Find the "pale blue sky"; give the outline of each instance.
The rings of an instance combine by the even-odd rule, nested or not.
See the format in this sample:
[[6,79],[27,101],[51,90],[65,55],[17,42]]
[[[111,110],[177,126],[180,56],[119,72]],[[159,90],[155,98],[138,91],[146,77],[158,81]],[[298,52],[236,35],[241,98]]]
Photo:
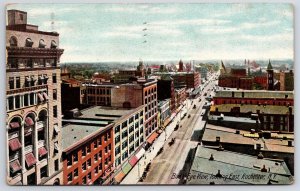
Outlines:
[[[138,61],[140,57],[144,60],[177,60],[181,59],[189,60],[224,59],[269,59],[294,58],[293,6],[289,4],[141,4],[137,5],[133,4],[18,4],[8,6],[7,9],[18,9],[28,12],[28,22],[39,26],[39,30],[51,31],[51,13],[54,12],[54,30],[60,33],[60,48],[66,49],[60,62],[90,62],[113,61]],[[144,27],[148,30],[143,31]]]

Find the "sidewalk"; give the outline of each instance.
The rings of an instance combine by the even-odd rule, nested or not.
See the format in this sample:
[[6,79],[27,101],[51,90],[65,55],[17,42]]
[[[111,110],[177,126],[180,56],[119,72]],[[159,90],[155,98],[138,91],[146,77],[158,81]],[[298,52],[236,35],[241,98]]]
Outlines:
[[[145,169],[148,163],[149,164],[156,156],[158,151],[162,148],[165,143],[165,139],[168,139],[174,130],[175,127],[177,123],[180,119],[180,112],[178,112],[171,123],[170,123],[160,135],[154,142],[153,144],[145,154],[127,175],[120,184],[137,184]],[[183,113],[186,112],[186,107],[182,107],[181,110]]]

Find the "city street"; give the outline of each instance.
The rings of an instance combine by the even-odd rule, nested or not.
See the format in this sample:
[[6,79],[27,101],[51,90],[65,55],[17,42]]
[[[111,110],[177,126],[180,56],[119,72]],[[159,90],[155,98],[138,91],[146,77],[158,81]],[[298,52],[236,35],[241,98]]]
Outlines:
[[[195,130],[200,130],[205,126],[205,121],[202,121],[201,111],[203,106],[206,102],[204,94],[206,92],[210,89],[211,90],[215,83],[215,81],[212,81],[206,86],[201,94],[201,96],[195,99],[187,99],[184,105],[185,105],[170,124],[166,127],[166,135],[164,131],[157,139],[154,143],[152,149],[151,147],[151,152],[146,152],[145,156],[141,159],[138,163],[124,179],[121,184],[179,184],[179,179],[175,178],[176,179],[172,178],[173,173],[178,174],[183,167],[189,151],[193,148],[197,146],[198,142],[191,140],[193,134]],[[146,166],[151,161],[151,167],[146,177],[143,182],[137,182],[142,175]],[[183,125],[177,131],[173,131],[178,121],[180,122],[180,126]],[[168,143],[173,139],[171,138],[175,138],[175,143],[169,147]],[[158,151],[162,146],[164,150],[160,155],[156,156]],[[181,117],[187,112],[187,114],[181,121]],[[196,109],[192,109],[194,104],[196,104]],[[201,98],[201,102],[199,102],[199,98]],[[192,115],[188,118],[188,114]],[[207,95],[211,95],[208,92]]]

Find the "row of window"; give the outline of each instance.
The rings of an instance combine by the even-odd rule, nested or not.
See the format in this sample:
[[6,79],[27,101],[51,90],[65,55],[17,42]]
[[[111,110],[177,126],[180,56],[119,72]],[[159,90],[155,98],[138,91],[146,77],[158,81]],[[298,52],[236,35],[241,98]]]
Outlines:
[[105,95],[110,95],[111,89],[103,89],[105,88],[99,89],[101,88],[97,89],[88,87],[87,88],[86,92],[89,94]]
[[150,93],[155,93],[156,91],[156,86],[153,88],[149,89],[146,91],[145,92],[145,96],[152,94]]
[[[43,75],[38,75],[38,76],[37,80],[34,75],[29,76],[25,76],[25,82],[23,87],[21,87],[21,78],[19,77],[9,77],[9,88],[10,90],[15,89],[17,89],[25,87],[32,87],[38,85],[46,85],[48,80],[48,76],[45,74]],[[52,81],[53,83],[57,83],[57,80],[55,72],[53,75],[52,73]]]
[[[10,46],[13,47],[17,47],[18,45],[18,41],[16,37],[15,36],[11,36],[10,40],[9,41]],[[32,38],[27,38],[25,41],[25,42],[24,46],[27,47],[32,47],[34,43],[31,39]],[[39,40],[39,46],[37,47],[42,48],[46,48],[46,44],[44,40],[42,39]],[[51,42],[49,46],[49,47],[53,49],[57,48],[57,46],[56,41],[52,40],[51,41]]]
[[38,67],[36,68],[53,67],[57,67],[57,60],[54,58],[50,59],[52,58],[43,59],[41,58],[20,58],[8,57],[7,60],[7,64],[10,69],[17,69],[22,67],[25,68],[33,68]]

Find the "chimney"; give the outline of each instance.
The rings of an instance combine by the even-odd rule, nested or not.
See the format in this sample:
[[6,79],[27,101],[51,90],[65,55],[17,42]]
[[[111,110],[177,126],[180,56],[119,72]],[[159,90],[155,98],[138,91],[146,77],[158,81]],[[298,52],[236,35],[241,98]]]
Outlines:
[[263,167],[261,170],[261,172],[267,172],[267,170],[264,164]]
[[261,144],[256,144],[256,148],[257,150],[261,150]]
[[209,160],[213,161],[214,159],[213,155],[212,153],[209,159]]
[[216,142],[219,143],[220,141],[220,137],[218,136],[216,136]]
[[289,140],[288,142],[288,146],[291,147],[293,146],[292,142],[293,144],[292,140]]
[[264,157],[262,153],[263,152],[259,152],[258,156],[256,157],[259,159],[263,159]]
[[218,177],[222,177],[221,172],[220,174],[220,170],[218,170],[218,173],[214,176]]
[[236,130],[236,134],[240,134],[240,130]]

